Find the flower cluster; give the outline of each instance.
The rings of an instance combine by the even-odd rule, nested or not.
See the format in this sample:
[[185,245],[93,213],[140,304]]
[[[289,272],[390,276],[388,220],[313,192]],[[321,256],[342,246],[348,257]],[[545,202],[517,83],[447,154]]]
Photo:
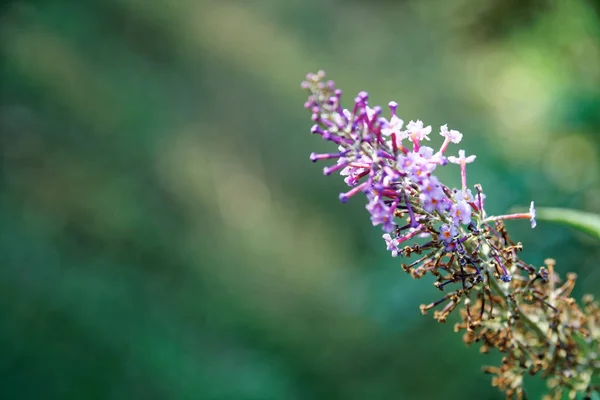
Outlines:
[[[460,305],[461,323],[456,325],[455,330],[466,330],[464,342],[481,342],[483,351],[493,347],[505,354],[502,367],[488,367],[486,371],[497,375],[492,382],[510,397],[524,397],[522,383],[524,374],[544,371],[553,397],[559,399],[564,388],[572,396],[579,392],[591,393],[599,388],[593,384],[592,377],[600,371],[600,307],[588,296],[583,312],[570,296],[576,278],[572,273],[565,284],[558,287],[559,279],[552,260],[547,260],[547,266],[537,269],[517,258],[522,245],[511,240],[505,229],[503,221],[513,219],[529,219],[532,227],[536,227],[534,202],[527,213],[487,216],[485,209],[485,197],[481,185],[467,186],[467,165],[476,159],[459,149],[458,156],[447,155],[448,145],[461,143],[463,134],[444,125],[438,131],[444,142],[437,151],[424,144],[431,139],[432,128],[419,120],[406,123],[397,115],[397,103],[389,102],[389,118],[384,117],[381,106],[369,107],[367,92],[360,92],[355,98],[351,109],[342,108],[342,92],[320,72],[308,75],[301,86],[310,93],[305,106],[312,114],[313,125],[311,132],[337,145],[337,152],[322,154],[311,153],[311,161],[328,160],[333,162],[322,170],[326,176],[338,171],[350,189],[338,196],[343,203],[362,192],[367,198],[366,207],[373,225],[382,227],[385,244],[393,257],[419,255],[418,259],[401,266],[416,279],[431,273],[436,279],[434,285],[443,292],[448,284],[459,285],[441,299],[421,307],[422,313],[445,304],[434,316],[440,322],[445,322],[449,314]],[[433,172],[450,163],[460,166],[461,188],[450,188],[439,181]],[[421,245],[410,240],[416,237],[426,238]]]
[[[414,236],[431,237],[431,241],[419,248],[433,248],[438,257],[450,253],[456,253],[466,262],[470,262],[477,271],[477,278],[481,280],[480,267],[475,260],[465,258],[465,242],[477,236],[478,228],[482,223],[503,219],[526,218],[535,226],[535,211],[532,206],[529,213],[516,214],[494,217],[486,219],[484,204],[485,196],[477,185],[475,195],[467,184],[467,165],[475,160],[475,155],[466,156],[464,149],[459,151],[457,156],[445,156],[450,143],[459,144],[464,135],[443,125],[438,133],[445,139],[437,151],[423,143],[430,140],[432,129],[419,120],[406,123],[397,116],[397,103],[389,102],[390,118],[383,117],[381,107],[368,107],[368,93],[362,91],[356,96],[352,110],[342,108],[341,102],[342,92],[330,81],[324,81],[324,72],[307,75],[301,86],[311,93],[304,107],[312,111],[312,120],[316,123],[310,131],[339,146],[336,153],[311,154],[310,160],[336,160],[335,164],[324,168],[324,175],[339,171],[351,189],[339,196],[342,203],[360,193],[364,193],[368,200],[366,208],[374,225],[381,225],[388,250],[395,256],[410,250],[402,251],[400,246]],[[440,182],[434,174],[437,167],[444,166],[450,163],[457,164],[460,168],[462,188],[452,189]],[[497,256],[498,278],[510,282],[511,274]],[[399,223],[405,216],[407,221]]]

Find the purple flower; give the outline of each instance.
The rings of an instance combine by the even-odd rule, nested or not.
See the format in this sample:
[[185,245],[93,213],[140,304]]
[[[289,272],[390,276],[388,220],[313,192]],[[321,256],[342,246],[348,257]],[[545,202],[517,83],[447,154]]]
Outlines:
[[443,213],[445,211],[443,206],[440,202],[445,196],[440,184],[435,176],[430,176],[427,178],[422,180],[420,186],[421,192],[419,198],[425,211],[432,213],[435,209]]
[[[305,104],[315,124],[311,131],[338,146],[339,152],[311,154],[311,161],[329,160],[338,162],[323,169],[326,175],[339,172],[350,187],[348,191],[340,194],[340,200],[344,202],[355,196],[364,194],[367,198],[366,208],[375,227],[381,225],[387,249],[395,257],[405,252],[399,248],[401,243],[419,237],[430,236],[430,241],[411,247],[419,255],[421,250],[433,251],[422,259],[428,266],[434,257],[457,256],[461,266],[470,263],[479,272],[464,243],[468,238],[476,237],[478,246],[488,239],[487,234],[499,236],[493,229],[489,233],[485,228],[491,222],[508,219],[529,219],[533,228],[536,224],[536,214],[533,201],[528,213],[486,217],[483,207],[484,196],[480,185],[475,185],[477,197],[467,187],[466,165],[474,161],[476,156],[466,156],[465,150],[459,150],[457,156],[446,157],[445,152],[450,143],[458,143],[463,139],[463,134],[442,124],[439,133],[445,140],[439,151],[435,152],[431,147],[421,146],[422,141],[428,140],[432,129],[420,120],[411,121],[405,126],[404,122],[396,113],[398,104],[391,101],[388,106],[391,112],[389,120],[382,116],[382,107],[368,105],[368,93],[359,92],[351,109],[342,109],[341,93],[331,81],[323,81],[324,73],[320,72],[316,74],[309,74],[302,87],[311,91]],[[434,173],[437,167],[445,165],[449,162],[459,164],[462,187],[453,191],[440,183]],[[508,281],[510,276],[499,258],[495,256],[502,273],[500,279]],[[401,143],[405,139],[411,140],[413,146],[410,150]],[[461,267],[461,278],[465,289],[465,277]],[[478,223],[476,227],[472,222],[474,214]],[[401,219],[405,220],[401,225],[395,225]],[[455,266],[447,265],[451,271]],[[438,240],[431,240],[432,234]]]
[[446,224],[443,224],[440,229],[440,238],[447,244],[451,243],[452,242],[454,237],[458,234],[458,230],[457,229],[454,225],[450,226]]
[[390,187],[397,183],[400,183],[401,175],[399,172],[395,170],[388,166],[384,166],[383,169],[383,176],[382,183],[384,187]]
[[399,249],[398,246],[399,244],[397,239],[390,237],[392,236],[388,233],[382,235],[382,238],[385,240],[386,244],[387,250],[391,252],[392,256],[393,257],[397,257],[399,253]]
[[355,187],[349,191],[345,193],[340,193],[339,197],[340,201],[344,203],[348,201],[349,198],[357,194],[358,192],[363,191],[368,189],[369,184],[368,180]]
[[447,212],[451,210],[453,204],[451,200],[450,199],[446,197],[442,197],[437,203],[437,209],[441,214],[445,214]]
[[428,178],[423,180],[420,186],[422,193],[424,194],[429,198],[441,199],[444,195],[443,191],[440,184],[438,180],[435,176],[431,176]]
[[467,202],[463,201],[459,201],[453,205],[450,211],[453,221],[454,225],[459,225],[460,223],[467,224],[471,222],[471,208]]
[[346,177],[343,181],[350,186],[355,186],[360,178],[361,177],[367,174],[370,169],[372,164],[372,160],[366,156],[362,155],[351,163],[346,157],[338,159],[338,163],[344,163],[345,167],[339,174]]
[[444,248],[446,252],[453,252],[457,250],[457,243],[456,241],[452,241],[452,242],[446,244]]
[[388,123],[383,129],[382,127],[381,133],[385,136],[389,136],[393,133],[394,133],[400,137],[401,135],[401,131],[404,124],[404,121],[396,116],[395,113],[391,117]]
[[416,182],[420,183],[429,176],[435,167],[432,167],[430,163],[425,162],[421,159],[412,165],[407,171],[412,179]]
[[343,109],[341,113],[337,113],[333,115],[333,120],[336,125],[337,125],[338,129],[338,130],[342,130],[348,125],[349,121],[352,117],[352,116],[349,110],[345,109]]
[[444,197],[440,198],[430,197],[422,193],[419,196],[422,206],[424,210],[430,213],[437,211],[443,214],[449,210],[452,203],[448,199]]
[[474,197],[470,189],[466,189],[465,191],[459,190],[455,191],[454,196],[453,196],[455,200],[460,201],[464,201],[468,203],[470,203],[474,201]]
[[422,206],[424,210],[430,213],[437,209],[437,206],[439,202],[439,200],[435,199],[432,198],[423,193],[422,192],[419,196],[420,201]]
[[397,159],[397,162],[400,168],[403,172],[407,172],[412,168],[414,164],[418,163],[420,161],[420,157],[418,153],[410,152],[406,155],[399,155]]
[[[409,175],[410,178],[416,182],[419,183],[425,179],[434,171],[438,164],[435,160],[427,159],[417,152],[409,152],[406,156],[400,155],[398,158],[398,164],[402,166],[402,171]],[[424,154],[429,155],[427,149]]]
[[420,156],[424,159],[430,159],[433,157],[434,153],[434,152],[433,148],[426,146],[421,146],[418,152]]
[[374,227],[380,224],[383,224],[382,228],[385,232],[389,233],[393,231],[394,227],[393,218],[393,211],[383,202],[379,196],[369,193],[367,195],[370,201],[366,206],[366,208],[371,215],[371,221]]

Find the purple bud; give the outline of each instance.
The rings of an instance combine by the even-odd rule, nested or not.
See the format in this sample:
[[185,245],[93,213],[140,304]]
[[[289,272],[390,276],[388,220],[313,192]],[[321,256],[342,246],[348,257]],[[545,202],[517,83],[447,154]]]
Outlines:
[[346,203],[348,199],[356,194],[361,191],[363,191],[369,186],[369,182],[367,181],[368,182],[364,182],[345,193],[340,193],[339,198],[342,203]]
[[310,160],[314,162],[321,160],[339,158],[347,154],[350,151],[341,151],[343,152],[335,153],[327,153],[319,154],[314,152],[310,154]]
[[335,135],[334,135],[328,131],[324,131],[322,135],[325,140],[331,141],[339,145],[343,144],[341,143],[345,143],[347,144],[352,143],[349,139],[343,138],[339,136]]
[[368,93],[364,91],[360,91],[362,92],[359,92],[354,101],[355,101],[355,105],[364,106],[368,98]]
[[324,132],[319,125],[316,124],[311,127],[311,133],[315,134],[319,134],[323,135],[324,133]]
[[332,166],[326,167],[323,170],[323,174],[327,176],[336,171],[345,167],[346,164],[344,163],[340,163]]
[[389,154],[383,150],[379,149],[378,149],[376,154],[377,154],[378,158],[379,157],[385,158],[393,160],[395,159],[395,157]]

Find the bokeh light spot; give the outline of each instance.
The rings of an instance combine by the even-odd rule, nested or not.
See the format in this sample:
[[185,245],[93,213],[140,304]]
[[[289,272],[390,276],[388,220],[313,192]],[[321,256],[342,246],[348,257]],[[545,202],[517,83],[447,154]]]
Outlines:
[[550,143],[545,153],[542,167],[545,174],[555,185],[568,192],[574,192],[584,188],[598,179],[598,156],[593,144],[588,138],[577,134],[573,134],[567,136],[561,137]]

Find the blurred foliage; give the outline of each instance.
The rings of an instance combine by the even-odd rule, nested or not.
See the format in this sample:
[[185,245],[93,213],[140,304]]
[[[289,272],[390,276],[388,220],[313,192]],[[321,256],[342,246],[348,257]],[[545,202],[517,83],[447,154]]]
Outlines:
[[[500,213],[534,199],[537,205],[599,211],[600,22],[594,3],[582,0],[557,0],[541,8],[537,2],[479,2],[475,0],[386,2],[127,0],[88,1],[32,0],[3,3],[0,30],[1,77],[0,112],[0,235],[2,310],[0,322],[2,384],[0,399],[342,399],[502,398],[479,369],[498,360],[466,348],[452,330],[420,315],[417,306],[438,296],[428,281],[412,281],[386,253],[378,229],[371,228],[362,203],[339,204],[336,194],[344,188],[340,179],[322,176],[307,155],[328,146],[308,133],[310,124],[299,83],[306,72],[324,67],[349,96],[361,89],[369,90],[375,103],[399,102],[404,119],[422,119],[435,127],[445,123],[465,133],[464,147],[478,156],[468,180],[482,183],[492,212]],[[598,244],[565,228],[541,222],[535,230],[515,221],[508,229],[526,246],[524,259],[539,265],[546,256],[557,259],[559,272],[576,271],[580,277],[576,294],[599,293]],[[504,31],[496,40],[473,43],[473,20],[480,20],[488,32]],[[460,177],[450,166],[441,177],[454,186]],[[540,398],[543,382],[531,382],[530,398]]]
[[552,8],[552,0],[492,0],[478,3],[472,1],[464,2],[465,13],[471,21],[465,25],[465,36],[472,39],[486,43],[495,40],[501,40],[517,31],[529,29],[547,12]]

